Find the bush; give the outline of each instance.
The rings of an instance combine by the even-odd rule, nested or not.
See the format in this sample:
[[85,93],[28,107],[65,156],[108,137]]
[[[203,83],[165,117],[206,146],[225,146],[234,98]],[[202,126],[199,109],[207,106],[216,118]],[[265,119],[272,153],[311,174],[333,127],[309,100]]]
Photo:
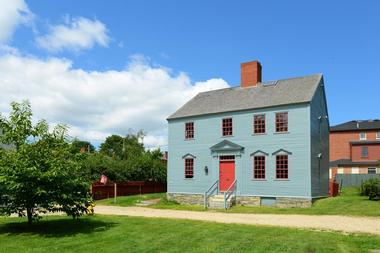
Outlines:
[[361,184],[361,195],[366,196],[368,196],[370,200],[372,200],[380,197],[380,180],[376,178],[372,178],[365,181]]

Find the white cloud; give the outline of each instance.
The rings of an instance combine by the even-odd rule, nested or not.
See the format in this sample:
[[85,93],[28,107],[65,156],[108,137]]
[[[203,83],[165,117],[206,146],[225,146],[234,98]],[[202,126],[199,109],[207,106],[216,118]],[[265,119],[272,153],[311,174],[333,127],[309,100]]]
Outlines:
[[189,77],[183,73],[174,76],[166,67],[153,67],[146,59],[139,57],[134,57],[123,71],[88,71],[73,68],[69,60],[54,58],[44,60],[8,53],[0,57],[0,112],[5,113],[9,112],[9,102],[30,99],[36,119],[44,118],[53,124],[60,123],[68,124],[71,128],[71,135],[98,143],[111,134],[126,134],[132,130],[144,129],[148,133],[143,142],[148,146],[165,146],[167,142],[167,125],[166,118],[198,92],[203,91],[228,87],[227,83],[221,79],[211,79],[204,82],[192,83]]
[[55,52],[60,51],[65,49],[73,51],[78,51],[84,49],[88,49],[92,48],[96,44],[100,46],[107,47],[109,43],[110,39],[107,33],[106,25],[98,20],[91,20],[83,17],[73,18],[66,16],[65,19],[64,24],[55,25],[50,27],[50,32],[46,35],[37,37],[36,40],[38,46],[51,52]]
[[21,24],[25,24],[29,23],[32,19],[33,15],[28,8],[27,4],[22,0],[0,0],[0,43],[6,43],[12,36],[17,26]]

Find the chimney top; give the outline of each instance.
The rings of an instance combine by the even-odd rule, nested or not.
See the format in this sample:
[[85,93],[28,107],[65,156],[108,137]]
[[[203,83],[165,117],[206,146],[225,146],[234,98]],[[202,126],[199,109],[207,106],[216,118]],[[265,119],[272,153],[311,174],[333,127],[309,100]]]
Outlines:
[[259,61],[251,61],[249,62],[241,63],[241,87],[254,87],[258,85],[256,84],[262,81],[262,69],[261,65]]

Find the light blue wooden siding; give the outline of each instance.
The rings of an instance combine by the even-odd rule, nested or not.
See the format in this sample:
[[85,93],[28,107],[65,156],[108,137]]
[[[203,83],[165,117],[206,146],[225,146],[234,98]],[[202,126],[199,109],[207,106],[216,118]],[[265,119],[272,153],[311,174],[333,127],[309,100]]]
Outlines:
[[[322,81],[315,93],[310,105],[311,139],[311,174],[312,196],[315,197],[328,196],[329,184],[328,186],[329,178],[329,122],[328,117],[327,107],[325,99],[325,93],[323,83]],[[321,158],[318,158],[318,154],[322,154]]]
[[[200,116],[192,118],[169,120],[169,148],[168,171],[168,192],[175,193],[203,193],[219,176],[219,165],[218,158],[211,155],[210,147],[226,139],[244,147],[244,154],[235,158],[236,178],[238,182],[238,194],[250,196],[265,196],[269,197],[276,196],[311,197],[310,162],[310,112],[309,103],[293,105],[256,110]],[[284,149],[292,153],[289,157],[289,180],[285,181],[275,180],[275,156],[271,154],[280,149]],[[266,181],[253,181],[253,158],[249,155],[258,149],[269,154],[266,158]],[[275,112],[287,111],[289,116],[289,134],[275,134]],[[184,163],[182,156],[188,153],[196,156],[194,179],[184,179]],[[253,115],[263,113],[266,117],[266,135],[253,135]],[[222,137],[221,123],[223,117],[233,117],[233,137]],[[184,140],[184,134],[185,122],[194,121],[195,135],[194,140]],[[209,167],[209,174],[205,175],[204,166]]]

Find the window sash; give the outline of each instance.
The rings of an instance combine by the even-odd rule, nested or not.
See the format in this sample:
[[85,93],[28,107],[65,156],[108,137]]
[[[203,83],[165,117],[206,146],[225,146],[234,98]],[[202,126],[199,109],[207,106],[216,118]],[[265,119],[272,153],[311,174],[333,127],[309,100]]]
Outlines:
[[253,178],[256,179],[265,179],[265,156],[254,156],[254,168],[253,172],[254,176]]
[[368,168],[367,173],[368,174],[375,174],[378,172],[376,170],[378,169],[374,168]]
[[233,130],[232,118],[224,118],[222,121],[222,135],[225,136],[232,136]]
[[194,137],[194,123],[192,122],[188,122],[186,123],[185,124],[185,139],[193,139]]
[[365,146],[361,148],[361,157],[364,158],[368,157],[368,148],[369,147]]
[[192,158],[186,158],[185,161],[185,178],[193,178],[194,174],[194,159]]
[[359,132],[359,139],[362,140],[366,140],[366,133],[365,132],[361,132],[360,134]]
[[288,130],[288,113],[286,112],[282,112],[280,113],[276,113],[276,132],[287,132]]
[[254,130],[254,134],[266,133],[265,132],[265,115],[263,114],[259,115],[255,115],[254,118],[253,126]]
[[276,178],[279,179],[288,179],[288,155],[277,155],[276,158]]

